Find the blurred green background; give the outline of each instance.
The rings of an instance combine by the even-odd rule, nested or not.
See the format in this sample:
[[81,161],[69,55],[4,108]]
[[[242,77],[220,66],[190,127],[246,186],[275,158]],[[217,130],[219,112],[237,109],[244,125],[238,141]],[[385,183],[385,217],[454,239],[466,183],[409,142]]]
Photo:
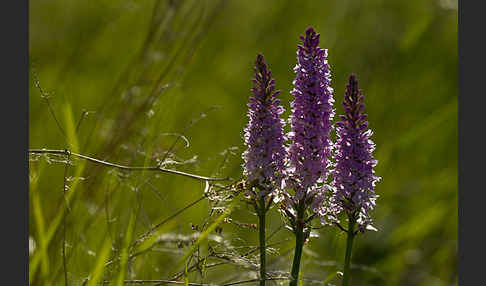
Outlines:
[[[434,286],[457,285],[457,3],[448,0],[287,1],[213,0],[114,1],[34,0],[30,2],[30,43],[29,148],[70,149],[97,158],[128,165],[156,165],[159,159],[173,160],[167,167],[202,175],[241,177],[242,130],[247,123],[246,104],[250,94],[252,67],[257,53],[262,52],[272,70],[288,117],[298,38],[309,25],[322,34],[320,47],[328,48],[337,113],[343,112],[341,105],[348,73],[355,72],[363,89],[379,163],[375,171],[382,179],[375,189],[380,196],[373,214],[378,231],[359,236],[354,248],[352,285],[401,285]],[[30,157],[29,230],[29,285],[64,285],[65,274],[70,285],[82,285],[88,275],[92,280],[170,279],[185,266],[175,267],[188,248],[187,235],[198,234],[192,225],[202,227],[210,212],[211,205],[204,199],[161,227],[162,238],[149,250],[127,261],[123,258],[125,247],[155,224],[202,196],[205,186],[203,182],[161,173],[141,172],[128,173],[73,159],[66,172],[63,156]],[[202,258],[210,247],[226,252],[227,258],[210,257],[206,264],[226,262],[221,265],[189,272],[188,281],[196,283],[218,283],[256,278],[257,252],[244,259],[237,256],[249,250],[240,247],[257,244],[257,231],[228,222],[222,225],[221,237],[215,232],[199,249]],[[340,285],[340,277],[335,275],[343,262],[345,237],[332,227],[318,229],[321,237],[312,239],[305,247],[303,265],[304,285]],[[268,233],[278,230],[268,243],[276,243],[268,256],[270,271],[289,271],[294,243],[290,232],[282,228],[279,215],[274,208],[268,218]],[[240,223],[257,223],[252,209],[240,202],[229,217]],[[36,77],[49,97],[48,105],[35,85]],[[68,186],[69,211],[65,213],[64,180]],[[122,259],[106,267],[105,261],[120,255]],[[189,144],[173,133],[184,134]]]

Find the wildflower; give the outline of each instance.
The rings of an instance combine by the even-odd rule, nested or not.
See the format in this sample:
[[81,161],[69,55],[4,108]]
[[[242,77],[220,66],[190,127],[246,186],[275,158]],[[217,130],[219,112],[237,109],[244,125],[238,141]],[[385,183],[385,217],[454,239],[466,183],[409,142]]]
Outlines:
[[[266,213],[270,207],[274,196],[281,185],[285,171],[285,166],[286,150],[284,146],[285,138],[283,132],[284,121],[279,116],[285,111],[280,104],[280,100],[275,97],[279,94],[279,90],[274,92],[274,79],[271,79],[271,72],[268,68],[263,56],[260,53],[257,57],[254,69],[255,73],[254,86],[252,89],[253,95],[250,99],[248,115],[250,120],[245,130],[244,140],[248,148],[243,154],[244,164],[244,173],[249,183],[249,187],[247,195],[254,207],[259,220],[260,266],[260,286],[264,286],[266,278],[266,263],[265,220]],[[255,193],[255,189],[259,189],[259,193]],[[270,193],[274,193],[270,196],[266,196]]]
[[[330,71],[327,59],[327,51],[318,47],[320,35],[310,26],[305,33],[305,37],[301,36],[303,44],[298,46],[297,57],[298,62],[294,69],[296,77],[293,83],[295,87],[291,93],[295,96],[295,100],[291,103],[292,113],[290,117],[291,131],[289,135],[291,142],[289,149],[289,156],[290,166],[288,170],[288,177],[289,187],[293,188],[296,194],[292,197],[288,192],[283,194],[284,199],[281,210],[289,220],[296,239],[296,244],[291,271],[292,279],[288,285],[296,286],[299,279],[300,262],[304,243],[310,235],[308,224],[316,215],[323,216],[325,212],[323,207],[324,197],[324,184],[329,173],[327,169],[332,146],[329,134],[332,128],[331,122],[334,115],[333,104],[333,90],[330,86]],[[309,217],[305,216],[308,210],[312,211]]]
[[265,192],[280,187],[284,175],[286,151],[283,143],[285,139],[283,132],[283,127],[285,123],[279,116],[285,111],[280,104],[280,100],[276,98],[280,91],[274,91],[274,79],[271,79],[271,72],[266,63],[262,54],[258,54],[254,68],[255,76],[253,80],[254,86],[251,90],[253,94],[248,105],[248,112],[249,122],[245,130],[244,138],[245,143],[248,148],[243,154],[244,164],[244,174],[251,185],[255,185]]
[[362,90],[358,89],[358,81],[353,73],[349,78],[343,103],[345,114],[340,116],[341,121],[336,123],[337,127],[337,149],[335,155],[336,166],[334,171],[333,180],[333,184],[336,189],[332,199],[339,211],[343,210],[349,215],[355,215],[359,226],[362,230],[369,225],[370,221],[369,212],[374,208],[375,204],[376,195],[374,190],[375,184],[380,178],[374,175],[375,173],[373,169],[377,164],[377,160],[374,159],[372,154],[375,148],[374,142],[370,140],[372,132],[368,127],[367,115],[364,111],[365,107],[363,103],[364,97],[362,94]]
[[334,116],[333,101],[333,90],[330,86],[330,70],[327,60],[327,49],[322,49],[318,47],[320,34],[316,33],[311,26],[305,32],[305,37],[301,36],[303,44],[298,46],[297,56],[298,62],[294,69],[296,77],[293,83],[295,87],[291,93],[296,99],[291,103],[292,113],[290,117],[291,129],[288,137],[292,140],[289,150],[290,168],[289,172],[292,180],[292,185],[296,193],[296,202],[311,195],[318,195],[316,201],[322,201],[322,195],[318,194],[316,184],[326,181],[329,172],[327,168],[332,146],[329,134],[332,128],[331,122]]

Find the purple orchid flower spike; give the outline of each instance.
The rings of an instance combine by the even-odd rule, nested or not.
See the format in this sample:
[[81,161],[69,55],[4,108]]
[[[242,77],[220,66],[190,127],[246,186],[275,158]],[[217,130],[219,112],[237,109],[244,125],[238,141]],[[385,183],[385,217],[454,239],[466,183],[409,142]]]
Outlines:
[[266,213],[270,207],[274,196],[278,193],[285,174],[285,168],[286,150],[284,144],[285,139],[283,131],[283,127],[285,123],[280,117],[284,110],[280,104],[280,100],[276,98],[280,91],[274,91],[274,81],[271,77],[271,72],[268,68],[263,56],[260,53],[257,57],[254,70],[256,76],[253,80],[254,86],[252,89],[253,94],[248,105],[249,122],[246,128],[244,137],[245,143],[248,148],[243,154],[244,164],[244,174],[248,183],[247,196],[250,202],[254,207],[259,220],[260,266],[260,286],[265,286],[266,275],[265,264],[266,264],[265,219]]
[[331,200],[336,218],[339,213],[345,211],[348,221],[346,230],[337,222],[338,226],[347,233],[347,240],[342,282],[342,286],[348,286],[350,278],[350,270],[353,241],[357,233],[367,230],[377,230],[372,227],[369,213],[375,206],[376,195],[374,190],[375,184],[380,178],[375,175],[373,169],[377,163],[372,154],[376,146],[370,139],[372,132],[368,127],[367,115],[364,111],[365,107],[363,103],[364,97],[358,86],[358,82],[356,77],[353,73],[349,78],[343,103],[344,109],[344,115],[340,115],[340,120],[337,124],[337,134],[336,151],[334,155],[336,164],[333,176],[333,183],[335,190]]
[[274,91],[274,79],[271,78],[271,72],[266,63],[262,54],[257,55],[254,71],[256,77],[252,80],[255,86],[251,89],[254,96],[249,98],[248,111],[249,122],[245,130],[244,138],[245,143],[248,148],[243,154],[244,164],[244,174],[251,185],[259,186],[260,190],[267,193],[280,187],[284,175],[286,152],[284,145],[285,138],[283,131],[283,127],[285,123],[280,117],[284,110],[277,96],[281,91]]
[[377,161],[373,157],[373,152],[375,149],[375,144],[370,138],[373,132],[368,128],[367,115],[364,111],[365,107],[363,103],[364,97],[362,94],[362,90],[358,89],[358,82],[356,77],[353,73],[349,78],[343,103],[345,114],[340,116],[340,121],[336,123],[338,140],[337,138],[335,157],[336,165],[333,176],[333,183],[335,190],[332,200],[336,206],[338,212],[343,210],[349,215],[355,215],[357,220],[358,225],[362,231],[371,223],[369,213],[375,206],[376,195],[374,189],[376,182],[381,179],[375,175],[373,168],[377,165]]
[[333,90],[330,86],[330,69],[327,59],[327,50],[318,47],[320,35],[310,26],[305,32],[305,36],[300,37],[303,43],[298,46],[297,57],[297,64],[294,69],[297,78],[293,81],[294,87],[291,93],[296,99],[291,103],[292,113],[290,117],[291,131],[288,136],[291,141],[289,149],[289,162],[287,186],[294,190],[296,194],[283,193],[284,199],[281,210],[289,220],[292,230],[296,237],[296,245],[293,263],[291,271],[292,279],[290,283],[291,286],[297,285],[303,245],[310,234],[308,223],[316,216],[324,216],[326,212],[324,207],[325,195],[325,183],[330,172],[329,170],[332,145],[329,134],[333,127],[331,123],[334,115],[333,102]]
[[301,36],[303,44],[298,46],[297,57],[298,62],[294,69],[296,77],[293,83],[295,87],[290,93],[295,96],[295,100],[291,103],[292,113],[290,117],[291,131],[288,135],[291,142],[289,149],[290,166],[289,171],[289,186],[295,190],[295,196],[291,200],[295,206],[301,200],[307,200],[312,197],[311,208],[318,212],[324,197],[324,193],[317,183],[325,182],[329,173],[328,169],[332,146],[329,134],[333,128],[331,122],[334,116],[333,101],[333,90],[330,86],[330,68],[327,61],[327,50],[318,47],[320,35],[310,26],[305,33],[305,37]]

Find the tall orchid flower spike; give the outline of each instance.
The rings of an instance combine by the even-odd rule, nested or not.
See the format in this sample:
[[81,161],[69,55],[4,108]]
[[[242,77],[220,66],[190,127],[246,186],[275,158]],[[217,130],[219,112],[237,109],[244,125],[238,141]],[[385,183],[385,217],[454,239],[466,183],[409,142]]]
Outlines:
[[323,185],[326,181],[329,174],[329,158],[331,154],[332,146],[329,134],[333,127],[331,123],[334,115],[333,102],[333,90],[330,86],[330,69],[327,59],[327,50],[318,47],[320,35],[310,26],[305,32],[305,36],[301,36],[302,44],[298,46],[297,57],[297,64],[294,69],[296,77],[293,83],[295,88],[290,92],[296,99],[291,103],[292,113],[290,117],[291,131],[288,136],[291,141],[289,149],[289,163],[287,187],[292,188],[296,194],[284,193],[285,198],[281,209],[289,220],[293,231],[296,236],[296,246],[291,273],[292,277],[290,285],[297,285],[303,245],[310,233],[310,229],[307,224],[313,217],[323,215],[322,205],[325,198]]
[[376,176],[373,169],[377,163],[372,154],[375,148],[375,144],[370,139],[372,132],[368,127],[367,115],[364,111],[365,107],[363,103],[364,97],[362,94],[362,90],[358,89],[358,82],[356,77],[353,73],[349,78],[343,103],[345,114],[340,116],[340,121],[336,123],[338,140],[337,138],[335,157],[336,165],[333,176],[333,183],[335,188],[335,192],[331,200],[337,212],[345,212],[348,218],[347,237],[347,247],[346,251],[343,281],[343,286],[348,284],[350,275],[349,270],[353,240],[358,231],[363,231],[367,229],[374,229],[371,225],[371,221],[369,213],[375,206],[376,195],[374,190],[375,184],[380,178]]
[[246,128],[244,137],[245,143],[248,148],[243,154],[244,164],[244,174],[248,183],[249,187],[247,194],[248,200],[252,203],[259,218],[260,264],[260,286],[265,285],[266,274],[265,270],[266,256],[265,233],[265,216],[284,178],[286,151],[284,144],[285,139],[283,131],[283,127],[285,123],[280,117],[284,110],[280,104],[280,100],[276,98],[280,91],[274,91],[274,81],[271,77],[271,72],[268,68],[263,56],[260,53],[257,57],[254,69],[255,77],[253,80],[254,86],[252,89],[253,94],[248,105],[248,110],[249,122]]
[[271,79],[271,71],[269,70],[262,54],[258,54],[254,69],[256,78],[252,79],[254,86],[251,90],[253,94],[248,105],[248,112],[249,122],[244,131],[244,135],[245,145],[249,148],[243,153],[244,165],[244,174],[251,185],[257,186],[260,190],[260,195],[265,195],[280,187],[284,175],[285,167],[284,161],[286,156],[286,151],[284,145],[284,138],[283,127],[285,123],[280,117],[284,110],[276,96],[281,92],[278,90],[274,92],[274,79]]

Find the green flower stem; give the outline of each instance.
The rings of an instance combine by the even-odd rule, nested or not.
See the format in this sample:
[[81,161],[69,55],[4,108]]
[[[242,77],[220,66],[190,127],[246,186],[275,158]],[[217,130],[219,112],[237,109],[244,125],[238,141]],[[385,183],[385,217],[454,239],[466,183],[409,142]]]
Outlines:
[[292,279],[289,284],[289,286],[297,286],[299,277],[300,264],[302,255],[303,246],[305,242],[304,225],[304,221],[303,200],[299,205],[297,212],[297,216],[295,226],[296,245],[291,272]]
[[265,196],[261,196],[263,197],[260,200],[260,205],[258,206],[259,210],[257,211],[259,218],[259,233],[260,255],[260,286],[264,286],[265,285],[266,275],[266,253],[265,230],[265,219],[266,213]]
[[350,278],[350,270],[351,258],[353,242],[355,235],[354,229],[356,223],[356,219],[354,215],[349,215],[348,217],[349,221],[347,233],[347,244],[346,248],[345,261],[343,275],[342,286],[347,286],[349,282]]

